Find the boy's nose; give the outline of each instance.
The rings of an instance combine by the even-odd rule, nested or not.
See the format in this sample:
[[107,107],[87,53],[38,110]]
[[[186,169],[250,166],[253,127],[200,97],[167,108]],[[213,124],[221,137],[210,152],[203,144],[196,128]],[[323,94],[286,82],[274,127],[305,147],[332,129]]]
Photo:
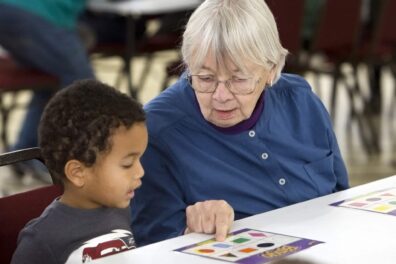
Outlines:
[[137,166],[136,167],[136,172],[135,170],[133,178],[136,180],[137,180],[143,177],[144,175],[144,170],[142,165],[139,159]]

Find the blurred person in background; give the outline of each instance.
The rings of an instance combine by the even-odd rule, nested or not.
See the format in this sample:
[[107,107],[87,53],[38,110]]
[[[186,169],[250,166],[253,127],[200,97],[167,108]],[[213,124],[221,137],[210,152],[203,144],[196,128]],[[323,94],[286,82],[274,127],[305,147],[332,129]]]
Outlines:
[[[79,15],[83,10],[86,0],[0,0],[0,44],[11,56],[15,61],[23,66],[34,68],[53,75],[59,78],[61,89],[79,79],[95,78],[84,47],[77,32],[76,22]],[[37,132],[39,121],[44,108],[52,94],[47,91],[37,91],[33,94],[16,143],[10,149],[12,150],[38,146]],[[18,176],[28,172],[39,175],[37,167],[29,163],[22,167],[14,168]]]

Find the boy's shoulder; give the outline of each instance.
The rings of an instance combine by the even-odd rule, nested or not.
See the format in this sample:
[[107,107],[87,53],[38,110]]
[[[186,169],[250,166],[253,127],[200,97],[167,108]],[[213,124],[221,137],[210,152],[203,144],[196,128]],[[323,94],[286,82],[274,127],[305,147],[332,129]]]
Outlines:
[[58,207],[55,205],[58,203],[55,199],[53,202],[48,205],[40,216],[29,221],[26,225],[22,231],[26,229],[27,230],[34,229],[38,229],[45,228],[46,225],[51,224],[52,220],[53,215],[54,217],[54,212],[56,212]]
[[[134,248],[135,244],[132,233],[130,229],[130,212],[129,208],[120,209],[114,208],[101,208],[89,210],[73,208],[65,205],[55,199],[45,210],[41,216],[29,222],[21,232],[17,242],[22,245],[22,252],[16,252],[22,256],[35,250],[33,246],[26,247],[34,243],[40,247],[44,248],[48,255],[55,256],[64,263],[73,256],[83,256],[80,254],[86,248],[96,247],[99,243],[101,247],[105,246],[107,241],[111,241],[123,238],[127,242],[129,248]],[[69,262],[73,264],[79,262]]]

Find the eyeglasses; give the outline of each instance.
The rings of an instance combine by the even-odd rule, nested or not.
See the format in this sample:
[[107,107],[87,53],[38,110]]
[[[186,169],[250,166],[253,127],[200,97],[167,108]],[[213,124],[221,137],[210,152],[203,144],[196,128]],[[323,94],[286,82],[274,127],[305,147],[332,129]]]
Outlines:
[[257,83],[259,83],[260,79],[256,81],[252,78],[244,78],[234,77],[230,79],[224,81],[220,81],[211,75],[187,75],[187,80],[188,78],[189,83],[194,90],[201,93],[214,93],[220,83],[224,83],[231,93],[236,94],[241,94],[245,95],[253,93],[256,87]]

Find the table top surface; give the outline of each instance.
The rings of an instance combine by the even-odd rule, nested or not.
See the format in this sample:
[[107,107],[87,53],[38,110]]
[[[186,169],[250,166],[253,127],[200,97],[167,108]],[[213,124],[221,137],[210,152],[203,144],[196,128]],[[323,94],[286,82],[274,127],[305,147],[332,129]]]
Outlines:
[[[232,231],[248,228],[321,241],[325,242],[291,255],[284,259],[304,261],[311,263],[329,264],[338,263],[357,263],[361,264],[370,263],[394,263],[396,258],[396,216],[350,208],[330,206],[330,204],[388,188],[396,187],[396,175],[356,187],[343,191],[250,217],[236,221],[233,226]],[[107,257],[94,261],[94,263],[166,263],[173,264],[182,263],[194,264],[217,263],[230,263],[174,251],[176,249],[209,239],[214,236],[199,234],[189,234]]]
[[186,10],[191,10],[196,8],[202,1],[200,0],[135,0],[113,1],[113,2],[106,0],[90,0],[86,3],[89,10],[99,12],[106,12],[113,13],[121,15],[133,15],[137,16],[142,15],[150,15],[168,13]]

